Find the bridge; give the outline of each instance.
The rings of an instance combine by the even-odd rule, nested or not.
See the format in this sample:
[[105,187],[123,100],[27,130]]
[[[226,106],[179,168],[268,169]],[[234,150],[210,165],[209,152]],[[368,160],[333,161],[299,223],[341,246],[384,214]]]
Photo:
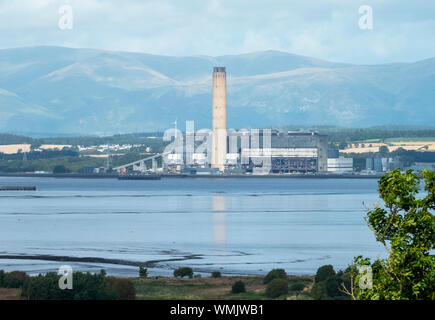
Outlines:
[[166,155],[170,153],[171,152],[167,152],[165,153],[157,154],[149,157],[132,162],[124,165],[113,168],[115,170],[119,172],[125,170],[126,172],[127,168],[132,167],[133,171],[147,172],[146,171],[147,169],[146,162],[151,161],[152,165],[151,166],[151,171],[155,173],[156,171],[157,173],[157,159]]

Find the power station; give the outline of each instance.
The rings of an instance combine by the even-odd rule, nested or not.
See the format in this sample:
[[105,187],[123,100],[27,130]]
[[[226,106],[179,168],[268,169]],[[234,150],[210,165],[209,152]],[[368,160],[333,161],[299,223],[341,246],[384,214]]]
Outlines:
[[[319,173],[328,171],[328,137],[311,130],[283,131],[267,129],[231,130],[227,129],[227,98],[226,67],[214,67],[212,75],[212,134],[201,132],[196,133],[186,127],[186,135],[179,138],[186,143],[186,147],[178,145],[170,150],[165,149],[165,153],[156,155],[115,168],[119,172],[127,172],[131,167],[133,171],[147,172],[146,162],[152,162],[152,172],[157,172],[157,158],[163,158],[162,169],[164,173],[197,175],[240,174],[255,174],[263,172],[267,174],[296,174]],[[331,160],[332,169],[336,171],[342,170],[342,158]],[[181,141],[177,137],[177,130],[175,127],[175,140]],[[208,141],[202,145],[197,141]]]

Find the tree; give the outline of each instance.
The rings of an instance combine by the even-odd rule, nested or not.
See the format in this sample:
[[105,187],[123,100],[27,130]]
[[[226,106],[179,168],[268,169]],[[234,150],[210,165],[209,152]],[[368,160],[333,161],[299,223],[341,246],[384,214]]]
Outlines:
[[246,292],[245,285],[243,281],[239,280],[234,283],[232,287],[232,293],[239,294],[237,293],[242,293]]
[[266,284],[272,281],[272,280],[280,278],[281,279],[287,279],[287,275],[284,269],[273,269],[267,274],[263,281],[264,284]]
[[266,290],[266,296],[270,298],[276,298],[280,296],[288,293],[288,279],[277,278],[275,279],[274,279],[267,285]]
[[221,276],[221,272],[217,271],[213,271],[211,275],[213,278],[220,278]]
[[295,283],[290,286],[290,290],[296,293],[296,297],[297,296],[304,290],[305,286],[305,284],[301,282],[297,282]]
[[380,146],[379,149],[379,153],[381,156],[385,156],[389,154],[389,150],[387,146],[383,145],[384,146]]
[[139,267],[139,276],[142,278],[146,278],[148,277],[148,273],[147,268],[141,267]]
[[56,165],[53,169],[53,173],[55,174],[62,173],[67,173],[70,171],[63,165]]
[[[388,257],[371,262],[369,258],[356,257],[354,264],[350,267],[351,279],[350,289],[343,286],[343,290],[354,299],[385,300],[413,299],[411,300],[435,299],[435,256],[430,252],[434,250],[435,238],[435,218],[431,210],[435,210],[435,171],[423,170],[422,175],[425,183],[424,188],[424,194],[418,194],[420,190],[420,178],[410,170],[402,173],[397,169],[384,175],[379,181],[379,193],[385,204],[385,207],[377,207],[367,212],[366,223],[374,234],[378,242],[382,243],[388,253]],[[361,288],[359,283],[370,275],[358,272],[363,266],[372,268],[372,288]]]
[[180,277],[182,278],[186,276],[190,278],[193,278],[193,270],[191,268],[187,267],[182,267],[175,270],[174,271],[174,277]]
[[315,278],[315,282],[319,282],[327,280],[330,277],[335,276],[335,271],[332,265],[325,265],[318,268]]
[[342,150],[346,148],[347,146],[347,142],[345,141],[341,141],[339,144],[339,149]]

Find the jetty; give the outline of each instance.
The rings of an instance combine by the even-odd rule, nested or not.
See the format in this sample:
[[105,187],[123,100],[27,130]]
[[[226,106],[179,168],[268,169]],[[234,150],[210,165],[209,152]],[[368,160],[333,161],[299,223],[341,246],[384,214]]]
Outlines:
[[34,186],[0,186],[0,191],[36,191],[36,187]]

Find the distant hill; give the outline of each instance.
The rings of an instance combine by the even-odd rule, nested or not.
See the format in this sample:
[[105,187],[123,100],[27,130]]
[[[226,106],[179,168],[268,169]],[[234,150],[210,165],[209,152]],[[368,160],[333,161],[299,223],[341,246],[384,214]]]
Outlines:
[[185,120],[195,120],[196,128],[211,128],[211,75],[213,66],[226,66],[228,78],[228,125],[233,128],[308,125],[368,126],[388,124],[399,125],[433,125],[435,118],[435,58],[412,63],[365,66],[330,62],[276,51],[266,51],[240,55],[213,57],[204,56],[178,57],[57,47],[32,47],[0,50],[0,131],[20,133],[86,134],[104,134],[165,130],[176,118],[183,128]]

